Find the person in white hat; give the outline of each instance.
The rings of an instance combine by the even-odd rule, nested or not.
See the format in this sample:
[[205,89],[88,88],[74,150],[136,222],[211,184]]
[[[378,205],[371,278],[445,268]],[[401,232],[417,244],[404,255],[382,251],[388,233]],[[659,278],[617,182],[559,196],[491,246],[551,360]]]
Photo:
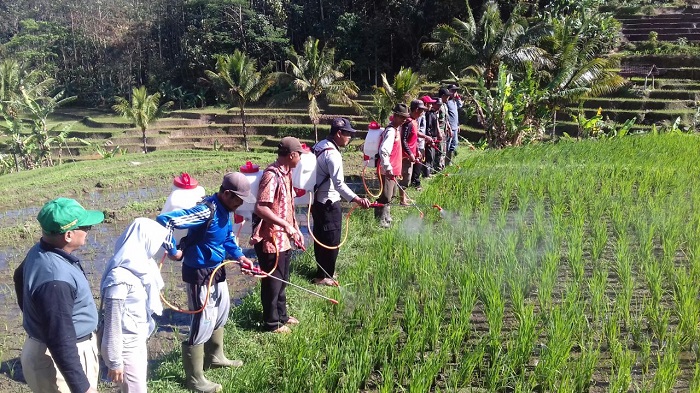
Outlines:
[[133,220],[116,241],[114,254],[108,263],[101,280],[100,289],[104,319],[101,346],[101,355],[108,369],[108,378],[117,384],[122,393],[147,393],[147,339],[155,330],[156,325],[152,315],[162,315],[163,308],[160,298],[160,292],[164,285],[157,263],[153,258],[165,239],[168,231],[156,222],[144,217]]

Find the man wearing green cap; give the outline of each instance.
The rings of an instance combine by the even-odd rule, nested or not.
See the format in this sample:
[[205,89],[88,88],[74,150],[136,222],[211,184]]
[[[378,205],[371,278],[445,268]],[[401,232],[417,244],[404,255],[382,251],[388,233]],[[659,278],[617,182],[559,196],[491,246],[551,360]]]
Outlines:
[[52,392],[71,393],[97,392],[98,372],[97,341],[94,333],[97,327],[98,314],[87,279],[78,258],[71,254],[84,245],[90,228],[104,220],[103,212],[86,210],[77,201],[67,198],[57,198],[45,204],[37,216],[42,229],[42,236],[39,242],[30,249],[24,260],[15,271],[13,277],[19,305],[23,313],[23,326],[28,336],[22,349],[21,360],[24,376],[31,390],[35,392]]

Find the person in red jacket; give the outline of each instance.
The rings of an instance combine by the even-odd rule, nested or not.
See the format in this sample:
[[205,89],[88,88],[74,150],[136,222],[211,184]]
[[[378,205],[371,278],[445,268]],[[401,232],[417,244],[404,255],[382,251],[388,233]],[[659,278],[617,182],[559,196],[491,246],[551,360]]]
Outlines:
[[407,196],[404,191],[410,183],[412,175],[412,170],[413,164],[420,161],[421,157],[418,148],[418,138],[424,138],[427,144],[433,144],[433,139],[429,136],[419,131],[419,128],[416,119],[421,116],[427,108],[422,100],[413,100],[410,105],[410,116],[401,128],[401,143],[403,154],[402,169],[399,192],[402,207],[410,204]]
[[382,228],[386,228],[390,227],[392,220],[390,213],[390,203],[393,198],[396,185],[396,178],[400,173],[402,169],[400,128],[406,121],[410,115],[408,108],[405,104],[399,103],[393,107],[391,121],[384,130],[380,139],[379,158],[377,164],[384,179],[384,183],[381,194],[377,200],[383,206],[379,207],[375,207],[375,218],[379,220],[379,223]]

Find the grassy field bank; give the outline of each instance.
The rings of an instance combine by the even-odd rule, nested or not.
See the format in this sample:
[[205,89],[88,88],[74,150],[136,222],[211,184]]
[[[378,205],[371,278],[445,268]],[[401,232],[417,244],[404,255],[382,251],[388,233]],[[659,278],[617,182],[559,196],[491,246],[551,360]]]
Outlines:
[[[242,369],[209,373],[230,392],[280,391],[297,392],[493,391],[498,392],[644,392],[699,391],[700,367],[697,363],[700,311],[697,282],[700,277],[700,168],[697,164],[700,141],[695,135],[633,136],[605,142],[560,143],[462,155],[461,167],[449,175],[435,178],[417,200],[427,217],[421,221],[415,209],[403,211],[391,231],[377,231],[367,211],[353,215],[350,244],[341,251],[340,289],[321,289],[325,294],[341,301],[338,307],[290,289],[290,312],[303,322],[286,338],[261,333],[253,327],[261,312],[256,296],[250,296],[235,310],[227,334],[230,351],[247,362]],[[177,352],[157,370],[153,391],[178,391],[181,375]],[[314,266],[310,253],[295,260],[293,280],[302,284]],[[445,208],[442,213],[428,207],[435,202]]]

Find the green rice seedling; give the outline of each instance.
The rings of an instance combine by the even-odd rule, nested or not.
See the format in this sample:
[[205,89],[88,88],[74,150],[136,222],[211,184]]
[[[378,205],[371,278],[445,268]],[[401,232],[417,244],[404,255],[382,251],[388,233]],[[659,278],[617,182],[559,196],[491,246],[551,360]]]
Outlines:
[[616,296],[615,305],[616,311],[622,314],[625,326],[629,326],[630,322],[630,305],[634,288],[634,278],[632,272],[632,259],[630,253],[628,240],[626,235],[619,234],[617,240],[615,248],[615,271],[618,277],[620,284],[620,288],[617,292]]
[[689,348],[691,343],[695,342],[697,338],[698,326],[698,321],[700,321],[700,309],[698,299],[700,295],[697,284],[694,278],[686,269],[681,267],[677,269],[677,274],[675,275],[673,292],[674,298],[675,313],[678,318],[678,327],[679,343],[682,348]]
[[556,385],[558,377],[563,373],[573,345],[572,337],[574,333],[572,323],[560,306],[553,306],[546,328],[547,342],[541,351],[540,360],[534,370],[535,375],[538,382],[545,391],[556,391]]
[[415,291],[414,293],[413,291],[406,294],[404,301],[404,306],[402,322],[402,326],[404,331],[408,337],[414,336],[418,331],[418,327],[420,323],[420,314],[418,308]]
[[570,363],[570,369],[567,373],[570,377],[572,388],[570,389],[563,389],[560,391],[584,392],[588,390],[600,356],[600,348],[599,344],[595,343],[590,347],[584,346],[581,353],[578,358]]
[[425,359],[421,363],[418,367],[414,368],[414,373],[409,384],[408,392],[416,392],[421,393],[430,391],[431,387],[435,385],[435,379],[446,364],[448,358],[442,350],[433,352]]
[[539,321],[534,309],[534,305],[530,304],[522,308],[516,315],[518,322],[518,327],[507,345],[507,350],[508,362],[512,371],[517,375],[524,373],[526,365],[528,364],[534,350],[536,340],[539,334],[537,326]]
[[652,393],[663,393],[672,391],[673,388],[680,373],[679,362],[679,347],[675,342],[671,341],[669,345],[665,347],[665,351],[661,354],[657,355],[657,362],[658,366],[653,379],[653,387],[651,390]]
[[620,340],[620,328],[618,324],[616,319],[611,316],[606,321],[604,327],[604,333],[607,344],[608,345],[608,349],[611,354],[613,365],[616,365],[616,360],[623,351],[623,346]]
[[540,280],[540,284],[538,290],[538,299],[542,313],[547,314],[552,307],[552,295],[557,278],[558,271],[559,255],[557,251],[548,251],[544,257]]
[[425,333],[424,337],[426,338],[428,345],[428,350],[431,351],[437,350],[438,342],[445,339],[440,335],[441,331],[441,327],[444,311],[444,296],[442,301],[440,298],[429,300],[424,309],[425,328],[424,329]]
[[460,361],[458,370],[451,376],[452,380],[449,384],[458,388],[458,389],[471,387],[474,379],[475,370],[482,364],[484,360],[485,350],[483,344],[480,342],[472,348],[465,348],[466,352]]
[[593,260],[596,263],[600,261],[603,251],[608,241],[607,222],[601,218],[592,218],[593,222],[592,230],[593,234],[591,252]]
[[490,391],[495,391],[501,388],[502,381],[507,378],[508,366],[505,350],[502,346],[500,341],[492,339],[488,336],[484,345],[487,363],[481,367],[481,376],[483,380],[483,386]]
[[[349,347],[350,351],[345,352],[344,366],[344,374],[339,382],[340,390],[351,391],[356,391],[362,388],[367,377],[370,373],[374,365],[374,347],[375,341],[370,334],[355,336]],[[292,384],[286,383],[286,389],[294,390],[298,390],[298,386],[302,386],[297,380],[296,384]]]
[[700,391],[700,363],[696,363],[694,367],[693,374],[692,378],[689,384],[689,390],[692,392],[696,392]]
[[569,266],[572,272],[573,278],[576,283],[580,283],[583,278],[584,272],[583,249],[583,231],[582,228],[577,230],[572,230],[569,240],[568,247],[568,258]]
[[524,311],[525,305],[526,285],[527,275],[517,273],[508,279],[508,283],[510,299],[513,311],[516,315],[519,319],[525,310]]
[[657,339],[660,344],[665,343],[667,338],[669,334],[669,324],[671,317],[671,311],[666,309],[662,310],[658,310],[654,312],[648,310],[647,315],[649,321],[649,325],[651,329],[653,334]]
[[647,261],[651,261],[654,257],[653,252],[654,244],[654,240],[656,229],[655,224],[651,223],[647,223],[641,226],[638,233],[639,239],[639,244],[642,258]]
[[500,340],[500,336],[503,324],[503,318],[505,310],[505,301],[501,290],[502,286],[503,272],[498,270],[494,271],[482,270],[480,274],[481,289],[480,298],[484,305],[484,310],[489,326],[489,340],[498,343]]
[[613,393],[624,393],[628,392],[632,381],[632,370],[635,360],[635,355],[633,351],[628,349],[625,349],[614,354],[613,361],[614,366],[613,367],[609,378],[610,384],[608,388],[608,392]]
[[608,276],[608,273],[606,269],[598,269],[593,271],[593,275],[588,282],[590,306],[593,317],[594,323],[600,323],[603,316],[608,314],[608,299],[605,293]]
[[663,295],[663,274],[661,266],[657,264],[655,260],[645,260],[642,266],[650,294],[650,298],[651,302],[650,307],[658,310],[660,307],[661,299]]
[[388,364],[383,368],[382,368],[380,373],[382,377],[382,381],[379,387],[378,391],[381,393],[393,393],[397,391],[397,386],[396,382],[394,378],[394,371]]

